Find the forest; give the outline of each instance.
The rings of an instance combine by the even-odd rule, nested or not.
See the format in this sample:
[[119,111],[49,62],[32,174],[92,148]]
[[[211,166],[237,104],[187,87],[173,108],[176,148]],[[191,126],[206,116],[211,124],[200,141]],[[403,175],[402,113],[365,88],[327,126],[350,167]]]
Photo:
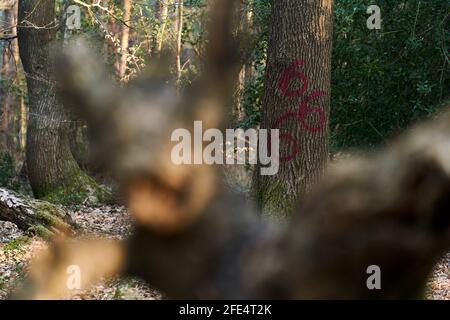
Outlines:
[[[0,0],[0,300],[84,300],[253,299],[257,300],[378,299],[450,300],[450,82],[449,27],[450,1],[443,0]],[[179,314],[212,315],[215,309],[182,304]],[[258,307],[229,309],[230,314],[257,313]],[[271,313],[267,305],[261,312]]]

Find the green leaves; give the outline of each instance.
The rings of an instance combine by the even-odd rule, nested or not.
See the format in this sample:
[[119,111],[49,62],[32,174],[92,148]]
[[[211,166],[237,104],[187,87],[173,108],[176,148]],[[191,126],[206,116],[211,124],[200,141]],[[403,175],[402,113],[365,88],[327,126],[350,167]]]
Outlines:
[[439,105],[448,98],[449,65],[445,61],[445,56],[448,33],[443,27],[448,8],[444,0],[431,0],[419,6],[419,0],[395,1],[380,0],[375,3],[382,9],[382,30],[367,30],[365,23],[367,16],[365,12],[369,3],[362,4],[355,0],[335,0],[334,38],[332,66],[331,129],[333,148],[337,149],[358,147],[371,148],[420,118],[426,117],[439,109]]

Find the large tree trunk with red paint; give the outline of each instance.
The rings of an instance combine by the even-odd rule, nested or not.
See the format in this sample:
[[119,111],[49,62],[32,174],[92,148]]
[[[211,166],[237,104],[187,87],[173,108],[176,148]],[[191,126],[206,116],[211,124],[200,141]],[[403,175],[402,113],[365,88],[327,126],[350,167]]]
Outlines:
[[331,76],[332,22],[332,0],[309,1],[305,0],[272,0],[272,12],[269,35],[269,42],[266,73],[264,84],[264,94],[262,104],[261,127],[266,129],[275,128],[280,129],[280,166],[278,174],[271,176],[258,176],[258,170],[255,171],[254,182],[254,191],[256,200],[264,213],[273,216],[287,216],[291,214],[298,199],[307,193],[321,178],[328,159],[327,118],[328,113]]

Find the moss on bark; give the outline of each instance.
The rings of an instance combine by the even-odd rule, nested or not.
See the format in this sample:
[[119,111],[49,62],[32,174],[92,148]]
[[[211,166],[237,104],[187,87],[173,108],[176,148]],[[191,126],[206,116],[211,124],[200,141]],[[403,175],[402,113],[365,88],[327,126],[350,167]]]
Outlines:
[[33,199],[27,197],[6,189],[0,187],[0,219],[15,223],[21,229],[39,235],[45,238],[50,238],[56,232],[70,232],[75,226],[71,218],[63,208],[44,201]]
[[256,190],[256,202],[259,206],[260,210],[268,217],[275,220],[282,220],[288,217],[293,211],[298,200],[295,194],[290,195],[285,191],[283,186],[278,183],[274,183],[261,190]]
[[76,205],[86,203],[91,205],[102,204],[107,204],[113,202],[113,197],[111,192],[104,187],[100,185],[92,178],[82,172],[81,174],[59,187],[53,189],[49,188],[44,192],[40,198],[44,200],[55,204],[70,205]]

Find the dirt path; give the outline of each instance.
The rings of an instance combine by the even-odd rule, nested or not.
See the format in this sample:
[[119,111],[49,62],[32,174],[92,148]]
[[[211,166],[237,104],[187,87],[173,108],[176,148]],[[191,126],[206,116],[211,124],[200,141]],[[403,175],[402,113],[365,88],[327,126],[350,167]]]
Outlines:
[[[0,299],[5,299],[9,291],[23,280],[29,261],[38,250],[46,247],[46,242],[37,237],[29,238],[12,223],[0,221]],[[114,239],[124,239],[131,231],[131,219],[123,207],[104,206],[99,208],[93,208],[85,207],[73,212],[72,216],[76,222],[82,226],[88,234]],[[117,278],[96,284],[88,290],[76,292],[69,299],[107,300],[118,299],[129,299],[150,300],[161,299],[161,294],[144,283],[135,279],[123,278]],[[441,299],[450,300],[450,252],[443,259],[437,266],[430,280],[427,295],[427,299]]]

